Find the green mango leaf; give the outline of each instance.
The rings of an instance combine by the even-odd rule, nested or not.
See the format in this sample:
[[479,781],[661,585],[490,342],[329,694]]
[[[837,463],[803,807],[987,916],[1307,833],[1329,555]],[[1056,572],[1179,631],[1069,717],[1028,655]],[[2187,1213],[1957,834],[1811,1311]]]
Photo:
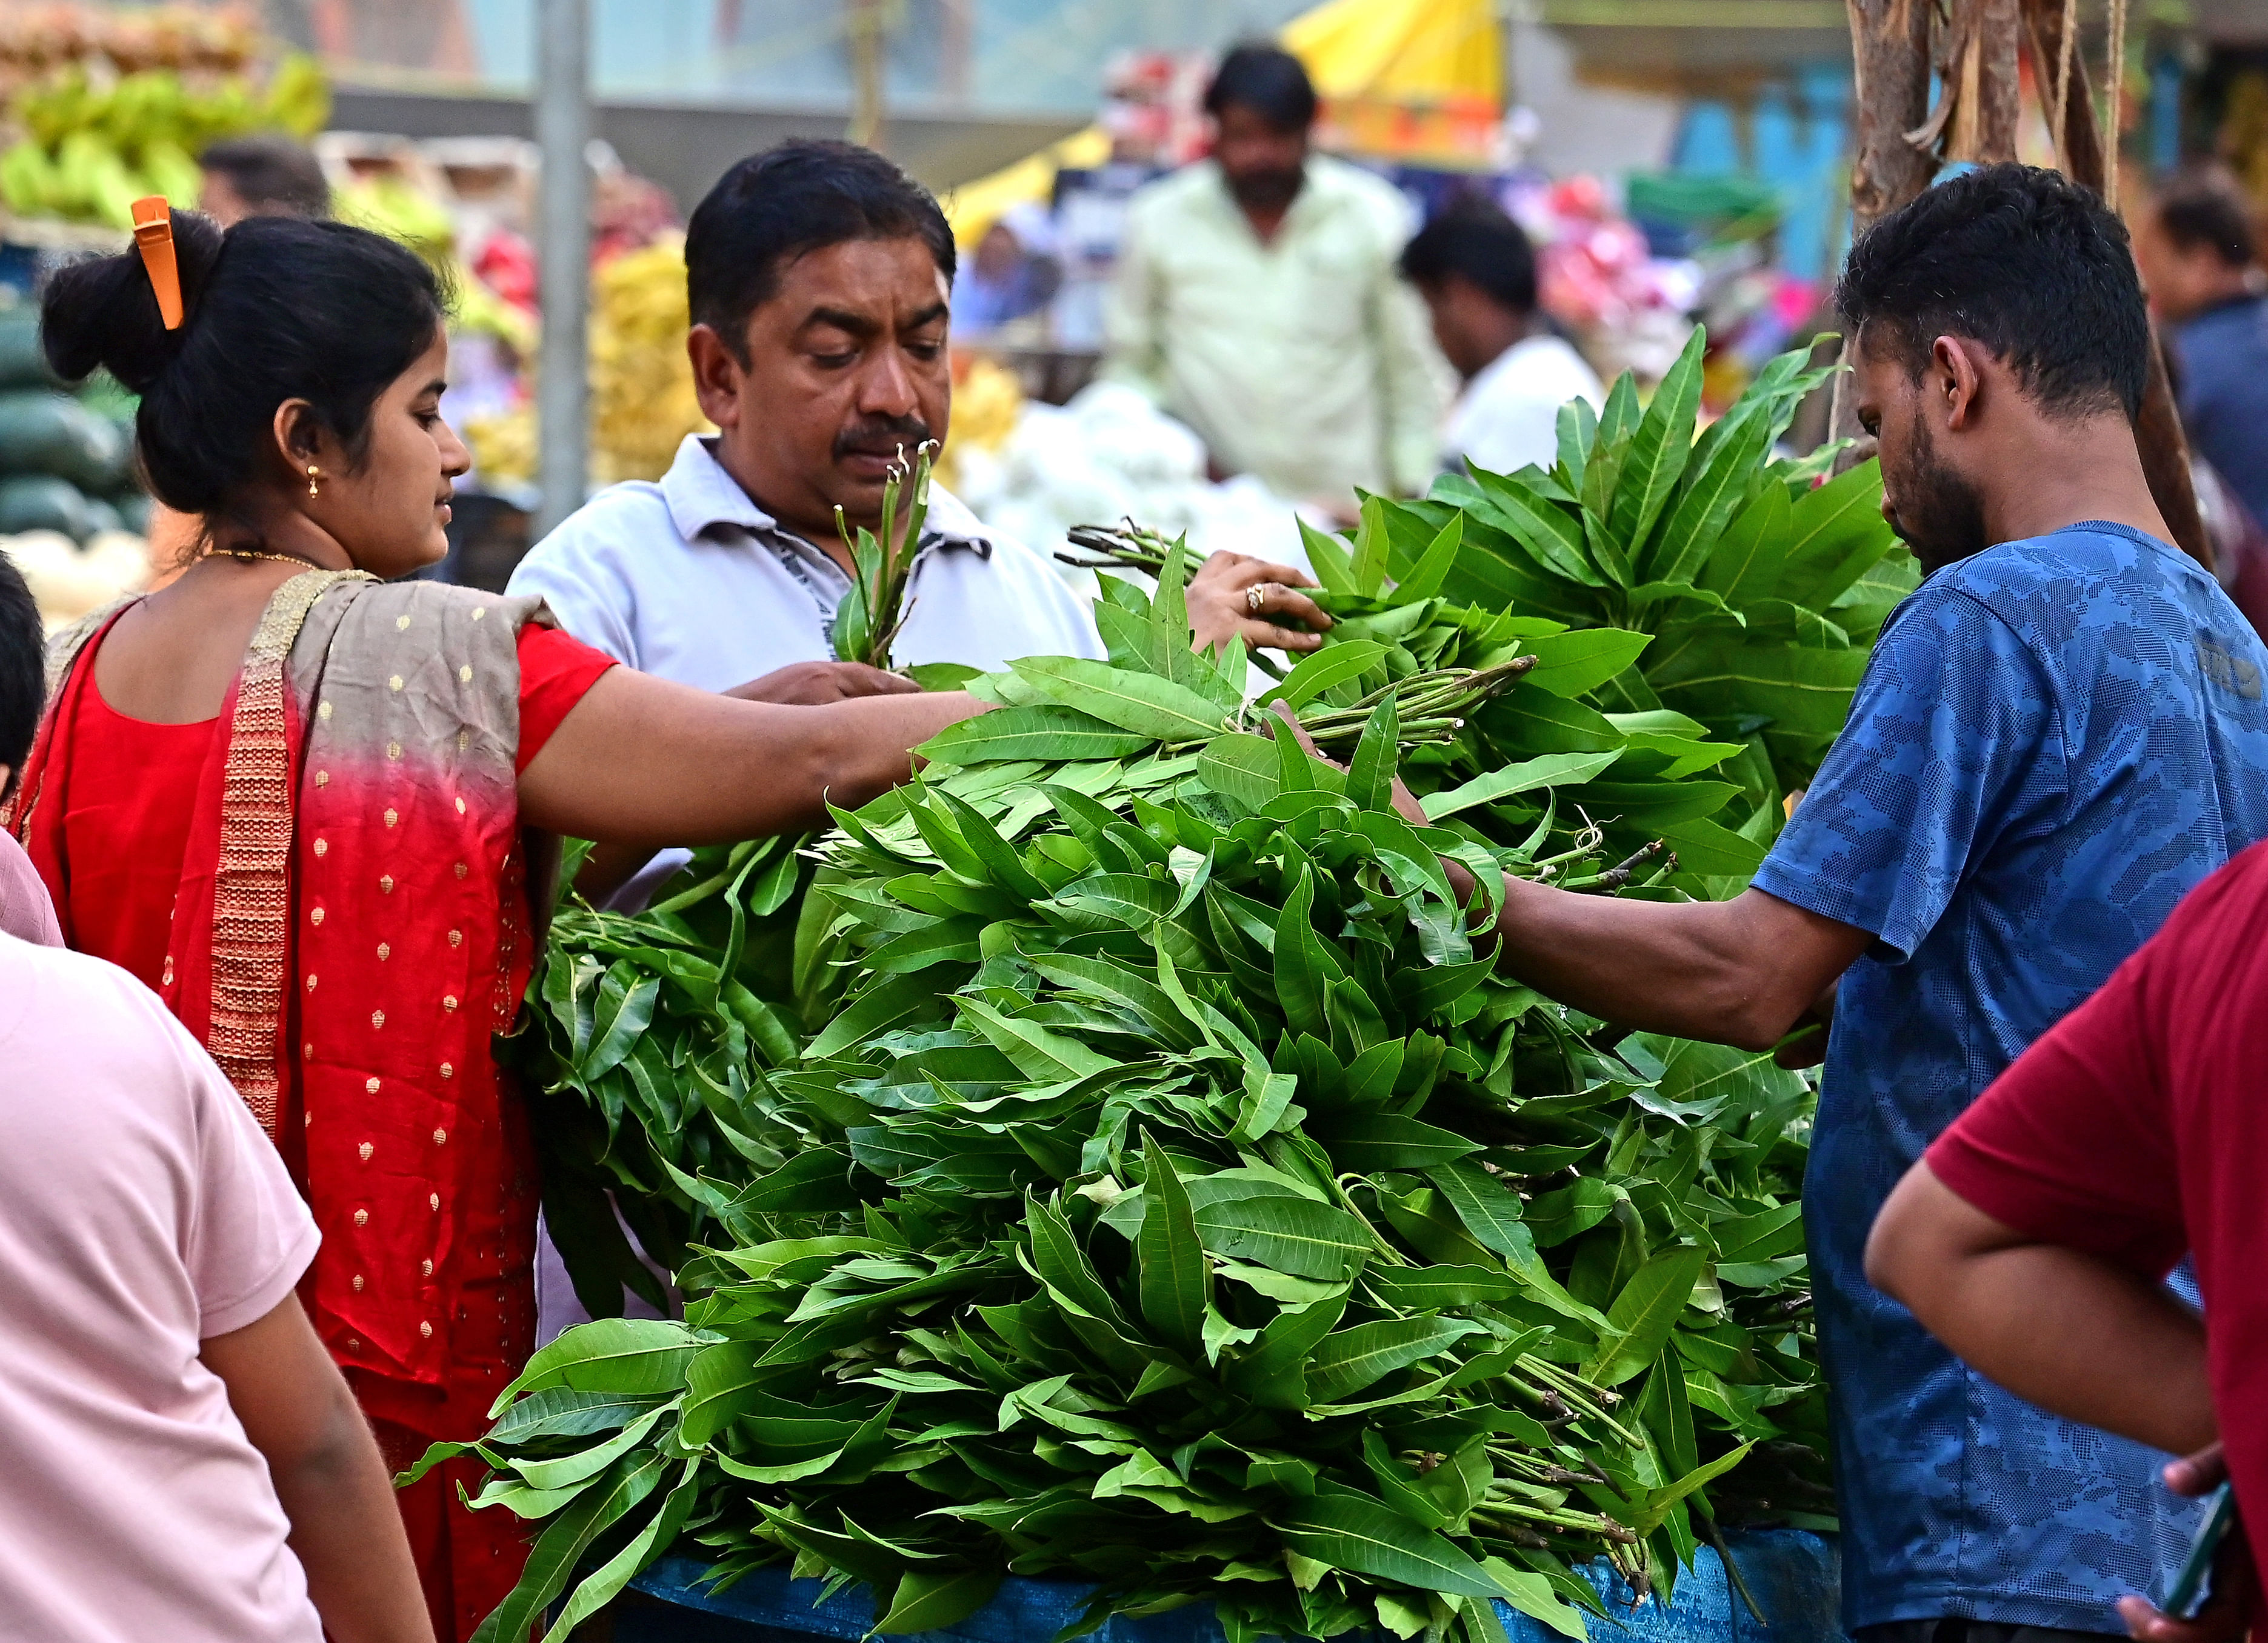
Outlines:
[[1212,1296],[1212,1275],[1187,1193],[1167,1153],[1153,1143],[1144,1147],[1147,1171],[1145,1191],[1152,1203],[1144,1219],[1137,1246],[1141,1312],[1145,1320],[1167,1344],[1193,1359],[1204,1353],[1204,1325]]
[[898,1583],[887,1612],[874,1622],[875,1634],[897,1635],[943,1632],[970,1617],[992,1600],[1004,1577],[1004,1571],[996,1566],[956,1570],[908,1569]]
[[1295,710],[1333,687],[1361,677],[1386,656],[1388,646],[1373,639],[1358,638],[1331,641],[1301,659],[1282,682],[1263,693],[1255,705],[1263,708],[1279,699]]
[[1692,449],[1695,419],[1700,399],[1703,353],[1707,340],[1703,328],[1694,328],[1679,358],[1662,379],[1634,430],[1607,520],[1608,529],[1633,563],[1642,563],[1641,554],[1684,471]]
[[1879,461],[1871,459],[1796,499],[1790,512],[1791,532],[1777,596],[1818,610],[1826,608],[1889,551],[1896,540],[1881,513],[1881,492]]
[[1487,498],[1475,509],[1484,518],[1491,519],[1535,569],[1588,587],[1605,588],[1608,580],[1593,564],[1580,518],[1560,504],[1547,499],[1515,476],[1475,475]]
[[627,1395],[673,1394],[684,1389],[684,1371],[701,1346],[687,1326],[661,1319],[602,1319],[573,1327],[533,1355],[520,1374],[500,1392],[489,1411],[493,1420],[517,1397],[554,1387]]
[[1465,515],[1460,512],[1453,514],[1447,524],[1440,527],[1410,573],[1398,583],[1395,593],[1397,602],[1410,603],[1439,594],[1462,548]]
[[1358,591],[1351,561],[1344,545],[1336,536],[1325,534],[1301,519],[1298,522],[1304,549],[1319,584],[1328,593],[1351,595]]
[[1632,1276],[1607,1312],[1610,1329],[1584,1371],[1587,1379],[1603,1386],[1617,1386],[1650,1366],[1660,1353],[1708,1264],[1708,1251],[1697,1246],[1679,1245],[1653,1256]]
[[1344,1211],[1285,1189],[1248,1183],[1243,1191],[1197,1206],[1195,1219],[1205,1249],[1213,1254],[1268,1268],[1298,1278],[1333,1283],[1345,1279],[1373,1246],[1361,1222]]
[[981,999],[963,994],[954,1000],[962,1018],[999,1049],[1026,1077],[1043,1084],[1079,1079],[1108,1070],[1114,1063],[1079,1042],[1030,1020],[1007,1016]]
[[1300,1503],[1274,1521],[1287,1547],[1324,1566],[1418,1589],[1485,1598],[1503,1595],[1479,1566],[1447,1539],[1360,1496],[1350,1493],[1317,1496]]
[[1351,575],[1354,592],[1366,597],[1378,596],[1384,585],[1388,566],[1389,531],[1384,516],[1390,505],[1387,498],[1373,495],[1362,496],[1359,526],[1354,542]]
[[1505,1601],[1513,1609],[1541,1622],[1578,1643],[1584,1643],[1587,1632],[1582,1612],[1562,1601],[1549,1579],[1538,1572],[1517,1570],[1499,1558],[1484,1558],[1482,1566],[1497,1585]]
[[1764,484],[1741,505],[1712,546],[1697,578],[1697,586],[1720,597],[1728,607],[1742,608],[1775,595],[1793,533],[1793,501],[1785,486]]
[[997,709],[953,725],[914,750],[923,758],[944,764],[966,765],[1007,760],[1067,761],[1112,758],[1149,749],[1158,739],[1146,733],[1130,732],[1090,715],[1060,704],[1045,704]]
[[1325,1146],[1335,1163],[1349,1172],[1364,1174],[1389,1169],[1423,1169],[1481,1151],[1480,1144],[1453,1132],[1393,1112],[1331,1114],[1310,1119],[1307,1132]]
[[[1012,664],[1015,674],[1057,704],[1138,736],[1168,742],[1211,738],[1221,733],[1223,714],[1219,706],[1192,689],[1167,679],[1114,667],[1105,663],[1070,657],[1044,656],[1023,659]],[[982,725],[985,715],[967,723]]]
[[1536,665],[1520,680],[1522,687],[1532,686],[1563,698],[1583,696],[1630,667],[1653,641],[1650,634],[1613,628],[1593,628],[1541,637],[1529,640],[1524,648],[1537,658]]
[[1581,785],[1605,770],[1622,756],[1619,750],[1594,753],[1553,753],[1488,771],[1455,788],[1425,797],[1419,801],[1429,820],[1438,822],[1460,812],[1540,788]]

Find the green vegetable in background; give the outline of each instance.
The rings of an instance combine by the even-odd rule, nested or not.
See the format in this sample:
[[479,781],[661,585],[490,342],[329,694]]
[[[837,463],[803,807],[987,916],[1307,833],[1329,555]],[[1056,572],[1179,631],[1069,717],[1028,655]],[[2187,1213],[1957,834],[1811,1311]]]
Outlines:
[[[1572,795],[1704,820],[1740,792],[1706,774],[1739,751],[1671,713],[1593,706],[1646,642],[1455,605],[1416,573],[1397,592],[1344,590],[1346,631],[1271,692],[1336,736],[1343,770],[1313,761],[1244,699],[1241,648],[1215,663],[1188,650],[1177,549],[1153,597],[1105,581],[1107,664],[1038,658],[976,685],[1005,705],[933,740],[924,780],[836,819],[785,944],[755,935],[793,872],[774,845],[708,854],[691,888],[640,920],[573,912],[549,956],[538,1015],[561,1110],[589,1114],[595,1165],[667,1181],[667,1207],[711,1247],[683,1264],[684,1323],[601,1320],[547,1347],[499,1403],[483,1503],[547,1522],[527,1578],[490,1629],[505,1637],[573,1586],[557,1635],[676,1543],[733,1573],[772,1560],[875,1588],[880,1631],[936,1629],[973,1611],[1007,1572],[1093,1582],[1095,1617],[1213,1601],[1233,1639],[1386,1628],[1498,1643],[1498,1599],[1576,1635],[1597,1599],[1572,1568],[1600,1554],[1660,1585],[1743,1499],[1820,1500],[1820,1420],[1794,1195],[1811,1098],[1766,1057],[1613,1029],[1543,1000],[1476,954],[1439,862],[1626,894],[1683,894],[1652,837],[1627,858]],[[731,989],[759,971],[784,1043]],[[1396,773],[1420,793],[1427,825],[1394,810]],[[1450,586],[1470,547],[1454,538],[1432,572]]]

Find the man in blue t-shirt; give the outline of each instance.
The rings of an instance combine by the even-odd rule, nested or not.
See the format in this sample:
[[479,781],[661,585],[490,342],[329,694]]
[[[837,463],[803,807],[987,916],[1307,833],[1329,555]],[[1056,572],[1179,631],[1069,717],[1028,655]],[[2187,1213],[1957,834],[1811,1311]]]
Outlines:
[[2094,196],[2051,172],[2000,165],[1951,179],[1876,225],[1852,249],[1837,298],[1853,332],[1857,410],[1881,446],[1888,516],[1926,575],[1883,629],[1844,733],[1748,891],[1727,903],[1655,903],[1578,895],[1513,880],[1500,925],[1506,968],[1556,998],[1629,1026],[1770,1050],[1808,1017],[1832,1015],[1805,1200],[1821,1337],[1834,1402],[1846,1623],[1864,1643],[2011,1643],[2014,1630],[2119,1633],[2114,1601],[2131,1591],[2159,1596],[2186,1547],[2195,1510],[2164,1490],[2152,1452],[2042,1413],[1969,1371],[1863,1277],[1865,1237],[1889,1189],[1992,1079],[2148,937],[2186,891],[2268,830],[2268,655],[2211,576],[2172,547],[2144,476],[2131,424],[2146,379],[2146,317],[2123,227]]

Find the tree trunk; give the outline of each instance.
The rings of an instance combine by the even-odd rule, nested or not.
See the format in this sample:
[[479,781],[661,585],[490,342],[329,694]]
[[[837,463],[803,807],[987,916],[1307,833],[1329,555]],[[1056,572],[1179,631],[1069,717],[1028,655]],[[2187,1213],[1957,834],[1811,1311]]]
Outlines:
[[[2210,571],[2215,556],[2195,497],[2185,437],[2173,400],[2161,343],[2154,330],[2144,397],[2134,423],[2138,446],[2153,497],[2177,545]],[[2102,194],[2105,184],[2105,144],[2095,122],[2093,99],[2084,62],[2074,43],[2070,60],[2069,85],[2059,131],[2053,102],[2063,42],[2063,0],[2022,0],[2036,85],[2066,173],[2081,185]]]
[[[1931,27],[1935,0],[1847,0],[1854,58],[1854,155],[1851,187],[1854,239],[1875,221],[1919,195],[1935,175],[1935,157],[1907,141],[1906,134],[1928,120],[1931,76]],[[1846,371],[1835,379],[1828,437],[1857,442],[1837,464],[1839,470],[1869,454],[1858,426]]]

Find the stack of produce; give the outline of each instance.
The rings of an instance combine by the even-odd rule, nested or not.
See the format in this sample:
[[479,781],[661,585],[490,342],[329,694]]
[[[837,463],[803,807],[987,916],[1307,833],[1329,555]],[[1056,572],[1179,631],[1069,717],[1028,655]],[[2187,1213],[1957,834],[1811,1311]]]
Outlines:
[[[668,468],[686,434],[712,431],[698,403],[683,342],[689,321],[681,233],[671,230],[644,247],[615,254],[593,269],[589,340],[591,450],[594,483],[659,478]],[[483,477],[526,484],[535,479],[536,431],[533,400],[472,421],[464,430]]]
[[75,63],[18,88],[9,99],[9,117],[19,138],[0,156],[0,200],[17,216],[131,228],[130,203],[136,197],[161,193],[178,209],[195,205],[202,180],[195,157],[213,142],[254,131],[279,130],[305,137],[324,127],[330,102],[326,77],[313,58],[295,54],[284,57],[261,86],[242,72],[221,73],[201,68],[151,67],[122,74]]
[[132,477],[131,420],[134,402],[106,379],[72,393],[52,376],[40,345],[38,310],[28,304],[0,310],[0,535],[38,530],[58,532],[82,544],[100,534],[128,529],[139,534],[147,524],[148,503]]
[[[1589,893],[1675,898],[1740,882],[1779,783],[1799,777],[1810,730],[1748,723],[1753,658],[1677,710],[1649,660],[1730,620],[1739,652],[1766,655],[1773,600],[1818,623],[1889,549],[1883,528],[1786,523],[1841,500],[1764,452],[1809,381],[1792,357],[1694,446],[1695,353],[1639,416],[1622,385],[1597,425],[1571,416],[1561,468],[1403,506],[1373,499],[1352,543],[1310,542],[1339,626],[1263,700],[1246,702],[1241,646],[1214,661],[1188,650],[1182,551],[1160,555],[1154,599],[1110,578],[1097,615],[1110,659],[1032,659],[968,684],[1001,706],[933,740],[924,779],[850,814],[806,853],[790,840],[700,852],[682,890],[637,919],[572,906],[556,921],[526,1051],[547,1088],[550,1220],[595,1311],[637,1281],[602,1187],[691,1297],[684,1323],[606,1319],[563,1336],[499,1398],[483,1503],[549,1522],[526,1580],[489,1630],[511,1637],[580,1576],[556,1638],[674,1545],[735,1574],[769,1562],[873,1586],[882,1632],[942,1628],[983,1604],[1005,1573],[1090,1582],[1095,1617],[1211,1601],[1233,1639],[1372,1630],[1498,1643],[1500,1601],[1579,1637],[1599,1599],[1577,1570],[1597,1557],[1660,1588],[1725,1521],[1807,1518],[1825,1497],[1797,1190],[1810,1094],[1766,1057],[1610,1028],[1506,979],[1469,933],[1505,873]],[[1270,710],[1281,704],[1335,763],[1303,752]],[[1445,862],[1484,888],[1461,907]]]

